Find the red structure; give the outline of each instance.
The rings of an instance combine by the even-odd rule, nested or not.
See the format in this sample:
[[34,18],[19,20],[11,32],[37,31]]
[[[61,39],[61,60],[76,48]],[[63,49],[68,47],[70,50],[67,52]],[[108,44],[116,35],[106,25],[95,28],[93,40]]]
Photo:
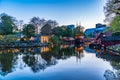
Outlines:
[[116,36],[117,37],[113,36],[115,37],[111,36],[106,36],[105,34],[101,33],[100,33],[96,39],[95,42],[96,44],[100,44],[101,46],[105,46],[105,47],[114,45],[119,44],[120,44],[120,37]]

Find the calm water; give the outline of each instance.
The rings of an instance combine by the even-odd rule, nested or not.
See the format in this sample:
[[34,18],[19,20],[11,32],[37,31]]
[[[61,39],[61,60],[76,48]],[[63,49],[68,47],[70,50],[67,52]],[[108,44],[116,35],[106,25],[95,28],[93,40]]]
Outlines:
[[115,76],[120,76],[117,74],[120,68],[120,58],[116,56],[104,55],[98,55],[95,51],[88,48],[89,47],[84,48],[80,46],[75,47],[73,46],[63,45],[65,46],[47,47],[36,48],[22,49],[11,49],[1,50],[0,53],[0,79],[3,80],[106,80]]

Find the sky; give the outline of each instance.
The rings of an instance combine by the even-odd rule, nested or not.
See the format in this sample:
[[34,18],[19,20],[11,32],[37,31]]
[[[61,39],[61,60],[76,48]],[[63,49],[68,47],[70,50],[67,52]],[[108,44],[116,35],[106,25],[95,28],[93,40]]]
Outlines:
[[7,13],[7,14],[17,18],[18,20],[22,20],[25,22],[23,23],[28,23],[32,17],[36,17],[45,18],[46,20],[53,19],[51,20],[56,20],[59,24],[60,25],[66,25],[75,24],[79,22],[81,25],[85,27],[85,29],[90,28],[94,28],[96,23],[103,23],[103,22],[105,18],[103,8],[105,4],[105,0],[0,0],[0,14],[3,13]]

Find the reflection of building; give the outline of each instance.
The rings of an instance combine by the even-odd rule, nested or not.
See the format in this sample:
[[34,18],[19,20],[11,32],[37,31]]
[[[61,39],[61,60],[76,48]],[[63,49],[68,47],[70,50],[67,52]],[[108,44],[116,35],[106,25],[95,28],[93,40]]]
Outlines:
[[61,45],[60,48],[69,48],[69,45]]
[[83,46],[75,46],[76,59],[77,63],[78,62],[80,61],[83,56],[84,58],[83,48],[84,50]]
[[41,47],[41,53],[48,52],[50,51],[49,47]]
[[83,51],[83,47],[81,46],[79,47],[75,47],[75,51],[79,52]]

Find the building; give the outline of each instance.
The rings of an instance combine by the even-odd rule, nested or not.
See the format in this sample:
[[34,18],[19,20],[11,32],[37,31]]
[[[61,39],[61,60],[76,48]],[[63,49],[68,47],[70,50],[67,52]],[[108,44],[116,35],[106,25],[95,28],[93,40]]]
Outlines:
[[100,23],[98,23],[97,25],[96,23],[96,28],[100,28],[105,27],[107,26]]
[[52,33],[52,27],[48,24],[44,25],[41,29],[41,35],[51,35]]
[[85,37],[95,38],[101,33],[107,29],[106,25],[103,25],[99,23],[97,25],[96,23],[96,28],[94,28],[86,29],[84,33],[85,35]]
[[106,25],[103,25],[99,23],[95,25],[97,26],[96,27],[93,35],[95,38],[101,33],[107,29]]
[[50,36],[51,38],[52,32],[52,27],[48,24],[44,25],[41,29],[41,38],[40,36],[41,43],[48,43],[49,41]]
[[67,25],[67,29],[68,28],[72,30],[74,30],[75,26],[76,25]]
[[95,28],[90,28],[92,29],[86,29],[84,33],[86,35],[84,36],[88,38],[89,36],[90,38],[94,37],[93,34],[94,36]]
[[50,36],[46,35],[41,35],[40,38],[41,43],[48,43],[49,41]]

